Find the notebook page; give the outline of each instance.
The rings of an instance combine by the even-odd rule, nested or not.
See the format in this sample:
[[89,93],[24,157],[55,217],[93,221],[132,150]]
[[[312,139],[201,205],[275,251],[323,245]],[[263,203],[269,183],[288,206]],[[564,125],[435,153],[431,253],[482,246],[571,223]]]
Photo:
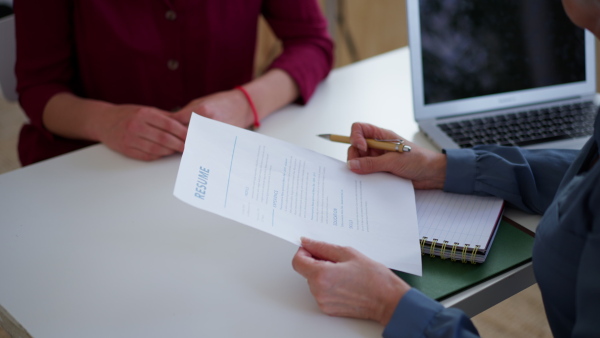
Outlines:
[[429,242],[436,238],[439,243],[447,241],[451,244],[456,242],[463,246],[468,243],[470,248],[478,245],[485,250],[503,207],[503,200],[493,197],[486,197],[448,193],[440,190],[415,190],[416,204],[420,238],[425,236]]

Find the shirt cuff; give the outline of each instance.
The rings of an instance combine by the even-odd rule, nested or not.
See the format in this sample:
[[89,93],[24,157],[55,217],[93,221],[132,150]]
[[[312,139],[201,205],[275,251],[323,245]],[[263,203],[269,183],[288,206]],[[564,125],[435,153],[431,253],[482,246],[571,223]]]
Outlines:
[[429,326],[431,321],[437,313],[445,309],[440,303],[428,297],[416,289],[412,287],[402,298],[398,304],[390,320],[383,333],[383,337],[387,338],[400,337],[411,337],[422,336],[425,331]]
[[447,156],[447,161],[446,178],[443,191],[462,194],[473,194],[474,190],[476,174],[476,155],[473,149],[444,149],[443,151]]

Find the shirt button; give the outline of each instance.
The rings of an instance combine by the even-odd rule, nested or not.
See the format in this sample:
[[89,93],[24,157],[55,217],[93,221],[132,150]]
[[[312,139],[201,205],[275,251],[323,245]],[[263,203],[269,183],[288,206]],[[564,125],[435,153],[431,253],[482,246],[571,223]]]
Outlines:
[[173,71],[178,69],[179,65],[179,62],[176,60],[172,59],[168,61],[167,65],[168,69],[173,70]]
[[175,20],[177,16],[174,10],[168,10],[165,14],[165,18],[170,21],[174,21]]

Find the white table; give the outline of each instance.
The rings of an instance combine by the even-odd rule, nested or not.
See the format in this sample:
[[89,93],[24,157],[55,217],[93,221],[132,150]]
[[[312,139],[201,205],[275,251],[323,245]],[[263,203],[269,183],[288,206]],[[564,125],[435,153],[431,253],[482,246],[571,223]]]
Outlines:
[[[329,317],[320,312],[303,278],[292,270],[291,260],[298,247],[259,231],[199,210],[176,199],[172,194],[180,157],[174,156],[150,163],[128,159],[99,144],[64,156],[0,175],[0,306],[0,322],[9,332],[23,334],[18,322],[34,337],[234,337],[377,337],[384,327],[368,321]],[[352,121],[364,121],[387,127],[416,142],[432,148],[413,122],[408,50],[404,48],[336,70],[319,88],[311,102],[306,107],[290,106],[265,120],[259,132],[304,146],[341,160],[345,159],[347,146],[325,141],[315,136],[321,133],[348,134]],[[446,301],[447,306],[457,304],[473,315],[532,284],[531,269],[528,265]]]

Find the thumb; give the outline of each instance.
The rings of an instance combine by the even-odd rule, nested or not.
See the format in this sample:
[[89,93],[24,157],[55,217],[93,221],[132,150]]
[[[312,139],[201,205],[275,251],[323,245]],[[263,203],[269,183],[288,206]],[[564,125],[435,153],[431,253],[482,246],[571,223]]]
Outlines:
[[361,157],[348,160],[347,165],[349,169],[353,172],[360,174],[368,174],[376,172],[393,172],[395,166],[394,161],[399,153],[389,152],[379,156],[365,157]]
[[315,258],[321,260],[329,261],[335,263],[344,261],[348,259],[350,254],[349,249],[341,246],[331,244],[302,237],[301,240],[302,247]]

